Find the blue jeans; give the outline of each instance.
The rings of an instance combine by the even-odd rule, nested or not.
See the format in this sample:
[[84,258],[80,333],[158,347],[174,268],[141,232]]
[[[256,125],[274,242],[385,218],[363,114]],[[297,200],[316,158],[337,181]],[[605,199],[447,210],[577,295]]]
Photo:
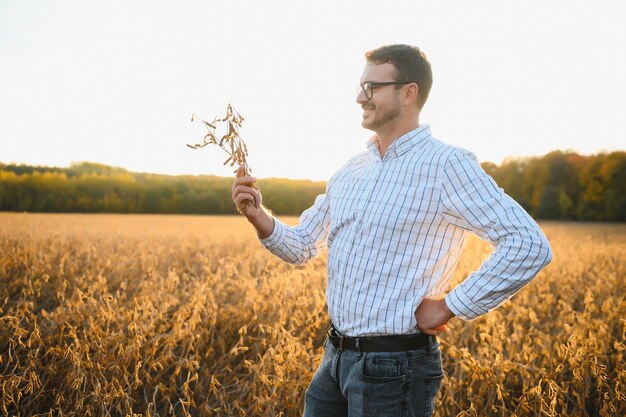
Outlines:
[[440,388],[443,375],[439,343],[409,351],[397,352],[360,352],[349,350],[338,351],[327,337],[322,361],[305,394],[304,417],[415,417],[431,416],[434,406],[435,397]]

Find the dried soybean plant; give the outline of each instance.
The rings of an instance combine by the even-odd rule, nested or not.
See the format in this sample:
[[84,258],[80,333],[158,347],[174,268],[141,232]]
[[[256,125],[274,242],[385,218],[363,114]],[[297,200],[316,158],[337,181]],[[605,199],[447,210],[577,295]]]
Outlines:
[[[197,119],[201,121],[207,129],[207,133],[204,137],[202,143],[192,145],[188,144],[186,145],[193,149],[199,149],[211,144],[217,145],[229,155],[223,165],[229,164],[232,168],[236,163],[244,168],[244,176],[251,176],[251,169],[247,161],[248,151],[245,143],[239,134],[239,130],[245,118],[235,111],[229,102],[224,119],[215,117],[211,123],[198,118],[195,114],[192,114],[191,122]],[[226,133],[218,139],[216,131],[220,123],[225,123],[227,127]],[[242,203],[246,206],[250,203],[248,199]],[[248,184],[257,190],[259,188],[254,184]],[[256,199],[253,203],[256,205]]]

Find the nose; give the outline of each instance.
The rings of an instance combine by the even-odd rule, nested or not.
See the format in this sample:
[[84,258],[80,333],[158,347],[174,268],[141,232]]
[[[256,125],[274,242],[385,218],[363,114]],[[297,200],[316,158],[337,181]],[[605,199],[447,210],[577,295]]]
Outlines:
[[356,102],[359,104],[361,104],[368,101],[368,100],[363,89],[362,90],[361,88],[356,97]]

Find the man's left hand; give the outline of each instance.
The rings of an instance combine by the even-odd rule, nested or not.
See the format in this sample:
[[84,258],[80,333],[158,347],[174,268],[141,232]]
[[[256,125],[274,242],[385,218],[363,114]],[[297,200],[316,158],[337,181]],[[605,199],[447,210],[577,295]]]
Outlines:
[[448,330],[449,322],[455,315],[449,308],[445,302],[444,297],[425,297],[415,311],[415,315],[417,322],[417,328],[423,333],[434,335]]

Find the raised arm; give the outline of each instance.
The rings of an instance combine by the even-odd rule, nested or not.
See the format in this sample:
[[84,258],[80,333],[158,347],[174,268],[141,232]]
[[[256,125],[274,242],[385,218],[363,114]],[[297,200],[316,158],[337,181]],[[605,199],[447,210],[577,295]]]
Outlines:
[[[243,176],[243,171],[239,169],[233,187],[233,200],[240,211],[256,229],[259,238],[262,244],[277,256],[289,263],[302,264],[321,254],[326,247],[329,230],[330,219],[329,202],[326,194],[319,195],[316,199],[314,205],[308,209],[302,214],[298,225],[294,227],[286,225],[274,217],[267,209],[262,206],[262,198],[260,190],[250,185],[256,183],[256,178]],[[242,203],[247,200],[253,203],[246,205]]]

